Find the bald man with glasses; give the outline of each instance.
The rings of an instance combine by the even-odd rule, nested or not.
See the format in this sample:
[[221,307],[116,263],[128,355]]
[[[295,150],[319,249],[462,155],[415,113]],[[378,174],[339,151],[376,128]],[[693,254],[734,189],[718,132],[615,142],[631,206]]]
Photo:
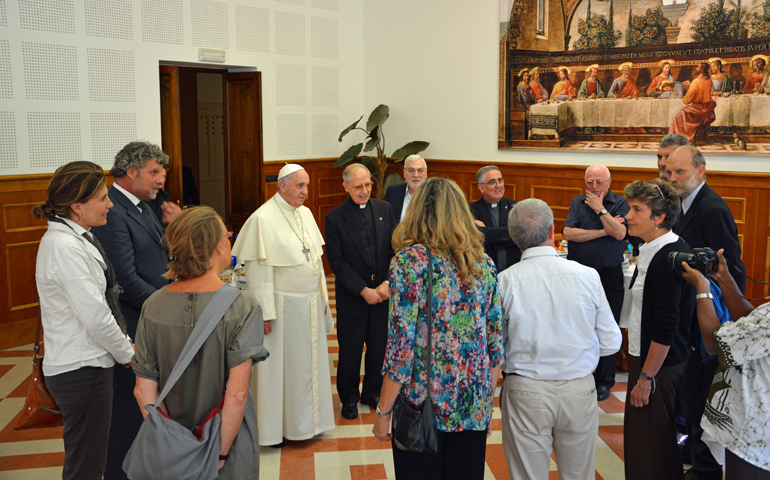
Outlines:
[[[611,192],[611,176],[607,167],[600,165],[592,165],[586,170],[585,179],[586,193],[575,197],[572,201],[562,231],[563,236],[568,242],[568,259],[572,260],[597,270],[611,310],[617,323],[622,309],[624,293],[622,264],[627,230],[622,218],[629,212],[628,202],[621,196]],[[594,376],[598,401],[607,400],[615,381],[616,358],[614,354],[600,358]]]
[[479,169],[476,176],[478,187],[482,194],[482,198],[468,205],[475,219],[475,223],[484,236],[484,245],[485,251],[492,259],[496,266],[499,273],[503,271],[520,260],[522,253],[511,237],[508,231],[508,215],[516,202],[510,199],[504,198],[505,186],[501,171],[495,166],[486,166]]

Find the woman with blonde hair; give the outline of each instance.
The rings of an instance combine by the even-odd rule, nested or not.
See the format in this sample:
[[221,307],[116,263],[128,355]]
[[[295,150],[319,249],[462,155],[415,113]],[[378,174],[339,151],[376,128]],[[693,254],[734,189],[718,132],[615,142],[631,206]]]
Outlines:
[[111,421],[113,369],[115,362],[128,365],[134,352],[118,302],[119,287],[115,282],[115,273],[101,246],[90,232],[91,227],[107,224],[107,212],[113,206],[107,194],[106,177],[102,168],[92,162],[76,161],[65,165],[56,170],[49,184],[45,203],[34,208],[33,213],[37,218],[48,218],[48,229],[40,242],[35,273],[44,333],[45,356],[43,370],[48,388],[63,413],[65,458],[62,479],[101,479],[106,465],[108,436]]
[[[202,424],[212,409],[223,401],[221,408],[219,479],[259,478],[259,449],[257,437],[257,420],[250,387],[252,365],[267,358],[268,352],[262,345],[264,334],[261,308],[252,294],[244,290],[231,306],[162,403],[160,408],[177,422],[189,429]],[[230,236],[217,213],[211,207],[195,207],[183,211],[167,226],[166,235],[172,259],[165,277],[177,280],[157,291],[144,304],[137,329],[136,352],[132,366],[137,376],[135,394],[143,415],[148,415],[143,406],[156,402],[187,340],[196,324],[203,320],[200,316],[215,294],[224,284],[218,275],[231,263]]]
[[[483,479],[484,473],[486,439],[491,431],[493,397],[504,358],[502,338],[502,318],[495,266],[483,250],[483,236],[476,227],[462,192],[454,181],[442,178],[430,178],[421,185],[409,205],[404,219],[393,232],[393,248],[397,251],[390,268],[391,290],[388,341],[383,369],[384,381],[373,432],[380,441],[394,440],[389,432],[391,414],[401,390],[412,404],[420,405],[430,394],[438,430],[438,452],[434,454],[403,451],[392,444],[396,479]],[[428,258],[432,258],[432,330],[428,331],[427,304]],[[429,334],[432,346],[432,365],[427,365]],[[429,366],[431,373],[431,390],[427,391]]]

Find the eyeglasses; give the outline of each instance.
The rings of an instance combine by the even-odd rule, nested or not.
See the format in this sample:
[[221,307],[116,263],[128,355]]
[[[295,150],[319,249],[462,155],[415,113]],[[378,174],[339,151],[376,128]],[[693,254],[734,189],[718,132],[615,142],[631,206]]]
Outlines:
[[591,186],[595,186],[593,185],[600,187],[605,183],[609,181],[611,179],[607,179],[607,180],[585,181],[586,185]]
[[373,185],[371,182],[368,182],[360,185],[355,185],[347,184],[356,192],[360,192],[364,188],[370,191]]
[[231,231],[227,231],[229,232],[226,232],[225,236],[228,240],[233,238],[233,232]]
[[410,175],[412,175],[416,173],[422,175],[426,170],[425,168],[421,168],[417,169],[413,168],[409,168],[404,170]]
[[659,192],[662,198],[666,198],[662,191],[658,185],[653,183],[649,183],[647,184],[657,189]]
[[493,179],[487,182],[483,182],[482,184],[490,187],[494,187],[496,185],[504,185],[504,181],[503,177],[498,179]]

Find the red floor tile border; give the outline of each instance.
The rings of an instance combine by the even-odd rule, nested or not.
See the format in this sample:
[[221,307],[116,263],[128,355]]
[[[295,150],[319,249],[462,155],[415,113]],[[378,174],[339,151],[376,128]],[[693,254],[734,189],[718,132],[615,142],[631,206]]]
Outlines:
[[374,464],[370,465],[351,465],[350,468],[351,478],[358,480],[387,480],[387,474],[383,464]]
[[0,457],[0,471],[18,470],[36,468],[59,467],[63,466],[64,462],[64,452],[59,453],[37,454]]

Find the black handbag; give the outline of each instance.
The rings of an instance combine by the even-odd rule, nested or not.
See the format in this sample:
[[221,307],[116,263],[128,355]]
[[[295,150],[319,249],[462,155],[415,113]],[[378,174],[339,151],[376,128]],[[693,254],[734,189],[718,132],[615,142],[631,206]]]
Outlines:
[[433,310],[432,306],[433,288],[433,279],[432,256],[430,249],[426,246],[428,259],[427,306],[428,328],[428,340],[427,345],[428,349],[427,362],[428,367],[427,378],[427,398],[418,407],[409,401],[402,388],[394,408],[396,421],[395,432],[393,437],[395,445],[401,450],[419,453],[428,453],[435,454],[438,450],[438,436],[436,420],[431,397],[432,369],[432,336]]

